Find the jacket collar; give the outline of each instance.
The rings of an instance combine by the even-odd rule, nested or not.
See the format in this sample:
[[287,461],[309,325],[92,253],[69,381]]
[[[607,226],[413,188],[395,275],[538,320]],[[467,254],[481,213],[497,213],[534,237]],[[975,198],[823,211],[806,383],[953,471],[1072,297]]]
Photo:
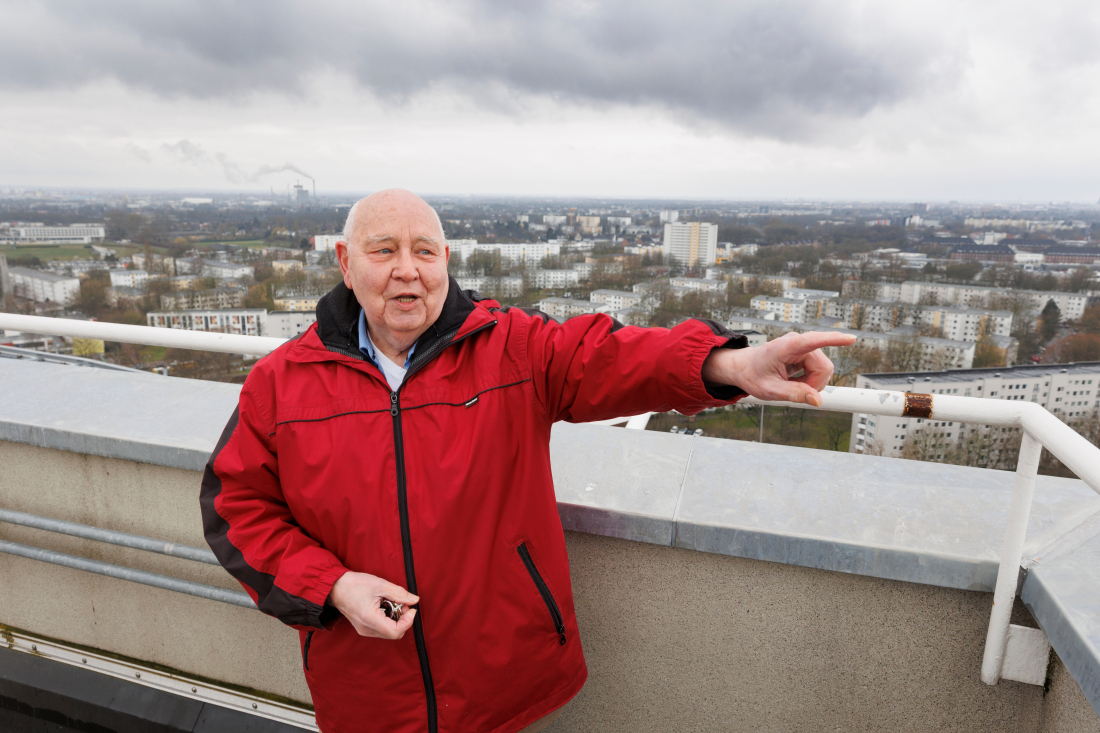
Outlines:
[[[340,283],[320,299],[316,310],[317,320],[317,336],[327,350],[341,354],[359,354],[357,323],[361,307],[354,294],[344,283]],[[478,308],[473,299],[462,290],[454,278],[450,276],[447,295],[440,315],[416,342],[416,355],[436,352],[452,340],[484,324],[495,319],[486,308]]]

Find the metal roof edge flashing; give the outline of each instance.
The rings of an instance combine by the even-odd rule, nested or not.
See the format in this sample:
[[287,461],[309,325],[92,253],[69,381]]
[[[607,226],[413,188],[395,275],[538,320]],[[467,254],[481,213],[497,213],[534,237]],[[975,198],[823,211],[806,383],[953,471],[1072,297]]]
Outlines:
[[0,441],[10,442],[107,458],[118,459],[187,470],[202,471],[209,457],[210,451],[138,440],[134,438],[99,435],[82,431],[61,429],[0,419]]

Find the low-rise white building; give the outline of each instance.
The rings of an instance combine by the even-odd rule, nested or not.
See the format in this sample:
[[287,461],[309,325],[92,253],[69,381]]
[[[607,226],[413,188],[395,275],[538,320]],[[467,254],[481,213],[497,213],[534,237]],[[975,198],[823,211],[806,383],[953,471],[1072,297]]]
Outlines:
[[518,297],[524,293],[523,278],[516,276],[503,276],[499,277],[487,276],[461,276],[454,278],[462,290],[473,290],[486,297]]
[[574,316],[597,313],[607,313],[612,310],[608,306],[590,301],[568,298],[551,297],[539,301],[536,305],[537,309],[558,320],[565,320]]
[[287,338],[292,338],[303,332],[316,321],[316,310],[305,310],[293,311],[275,310],[268,313],[267,320],[268,336]]
[[52,302],[67,306],[76,303],[80,294],[80,282],[79,278],[22,267],[12,267],[7,271],[14,295],[38,302]]
[[773,313],[775,320],[792,323],[803,323],[809,320],[814,320],[817,316],[816,310],[807,318],[807,301],[792,298],[757,295],[750,300],[750,306],[753,310],[768,313]]
[[335,234],[333,235],[315,235],[313,238],[313,251],[334,252],[336,243],[344,240],[343,234]]
[[985,335],[1010,336],[1014,317],[1010,311],[997,311],[959,306],[922,305],[897,302],[833,299],[825,305],[824,315],[843,323],[846,327],[867,330],[888,330],[904,325],[918,326],[933,335],[949,339],[978,341]]
[[[926,394],[944,394],[1037,403],[1063,419],[1082,418],[1100,408],[1100,362],[1084,362],[1075,364],[1029,365],[1001,368],[966,369],[929,372],[909,372],[860,375],[857,379],[857,388],[901,391]],[[917,430],[934,430],[945,447],[957,445],[966,430],[982,430],[984,426],[968,426],[952,421],[920,418],[901,418],[853,413],[849,452],[900,456],[907,438]]]
[[639,293],[606,289],[599,289],[590,293],[590,302],[606,305],[612,311],[618,311],[637,307],[641,305],[644,299],[644,295]]
[[676,277],[668,279],[671,287],[682,287],[701,292],[725,292],[728,288],[728,281],[723,279],[694,278],[684,277]]
[[[886,352],[892,348],[910,351],[909,358],[916,361],[921,369],[966,368],[972,367],[976,346],[975,342],[918,336],[910,333],[865,331],[807,323],[784,322],[778,319],[742,315],[735,313],[729,316],[726,326],[732,330],[753,329],[762,332],[770,338],[777,338],[789,332],[803,333],[810,331],[840,332],[855,335],[857,339],[855,346]],[[824,350],[834,361],[844,355],[837,348],[829,347]],[[1014,340],[999,336],[1010,342],[1014,344]],[[1011,344],[1006,344],[1004,348],[1010,348]]]
[[254,268],[249,265],[218,260],[204,259],[202,266],[202,273],[204,277],[213,277],[217,279],[229,279],[250,278],[254,278]]
[[547,257],[560,255],[561,249],[561,244],[548,242],[536,243],[481,243],[474,240],[455,240],[448,243],[452,253],[460,254],[464,261],[476,252],[498,253],[503,260],[508,260],[516,263],[534,265]]
[[885,301],[897,301],[913,304],[925,303],[983,308],[991,307],[1008,295],[1023,298],[1031,305],[1034,316],[1038,314],[1049,301],[1053,300],[1058,307],[1064,320],[1077,320],[1084,312],[1089,298],[1088,294],[1056,291],[1035,291],[962,284],[909,281],[901,283],[881,283],[854,281],[846,281],[841,289],[845,297]]
[[9,228],[10,236],[16,244],[33,242],[45,243],[89,244],[95,241],[102,241],[105,237],[105,229],[103,225],[93,224],[76,224],[61,226],[49,226],[39,223],[20,223]]
[[165,311],[203,310],[220,309],[239,309],[243,307],[247,293],[244,288],[230,287],[194,290],[180,290],[160,295],[160,308]]
[[568,270],[535,270],[530,273],[530,279],[533,286],[542,289],[559,289],[576,286],[580,281],[579,273],[576,270],[570,269]]
[[765,287],[780,291],[796,288],[802,288],[805,282],[804,278],[782,275],[762,275],[735,271],[725,275],[726,280],[731,283],[740,291],[747,285],[751,287]]
[[289,293],[273,298],[273,303],[277,311],[284,312],[304,312],[315,313],[320,296]]
[[267,336],[267,310],[262,309],[218,309],[196,310],[156,311],[147,314],[147,325],[153,327],[215,332],[255,336]]
[[620,273],[624,270],[621,262],[587,261],[588,262],[573,264],[572,269],[577,271],[581,280],[589,280],[596,272],[611,273]]
[[112,287],[145,288],[148,280],[148,272],[138,269],[120,269],[109,269],[110,282]]

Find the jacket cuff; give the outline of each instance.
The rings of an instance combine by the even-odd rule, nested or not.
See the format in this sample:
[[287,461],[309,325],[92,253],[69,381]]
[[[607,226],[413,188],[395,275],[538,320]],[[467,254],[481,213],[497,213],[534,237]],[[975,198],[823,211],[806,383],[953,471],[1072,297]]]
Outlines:
[[[745,392],[737,386],[714,383],[703,380],[704,387],[709,395],[716,400],[725,401],[731,401],[746,396]],[[746,348],[748,344],[747,337],[740,334],[734,334],[726,342],[712,349],[710,353],[717,349],[727,348],[732,349]]]
[[328,601],[332,588],[338,580],[345,574],[350,571],[340,564],[323,573],[320,579],[319,590],[323,590],[325,600],[316,618],[316,628],[331,629],[341,617],[339,610]]

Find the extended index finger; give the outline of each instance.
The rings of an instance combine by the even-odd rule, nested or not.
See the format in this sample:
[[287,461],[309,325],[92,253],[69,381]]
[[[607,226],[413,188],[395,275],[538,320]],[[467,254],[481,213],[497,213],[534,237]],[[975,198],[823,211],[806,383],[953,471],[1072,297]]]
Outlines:
[[792,339],[787,352],[788,356],[795,356],[807,354],[824,347],[837,346],[848,346],[855,343],[856,335],[837,332],[807,332],[799,335],[800,339]]

